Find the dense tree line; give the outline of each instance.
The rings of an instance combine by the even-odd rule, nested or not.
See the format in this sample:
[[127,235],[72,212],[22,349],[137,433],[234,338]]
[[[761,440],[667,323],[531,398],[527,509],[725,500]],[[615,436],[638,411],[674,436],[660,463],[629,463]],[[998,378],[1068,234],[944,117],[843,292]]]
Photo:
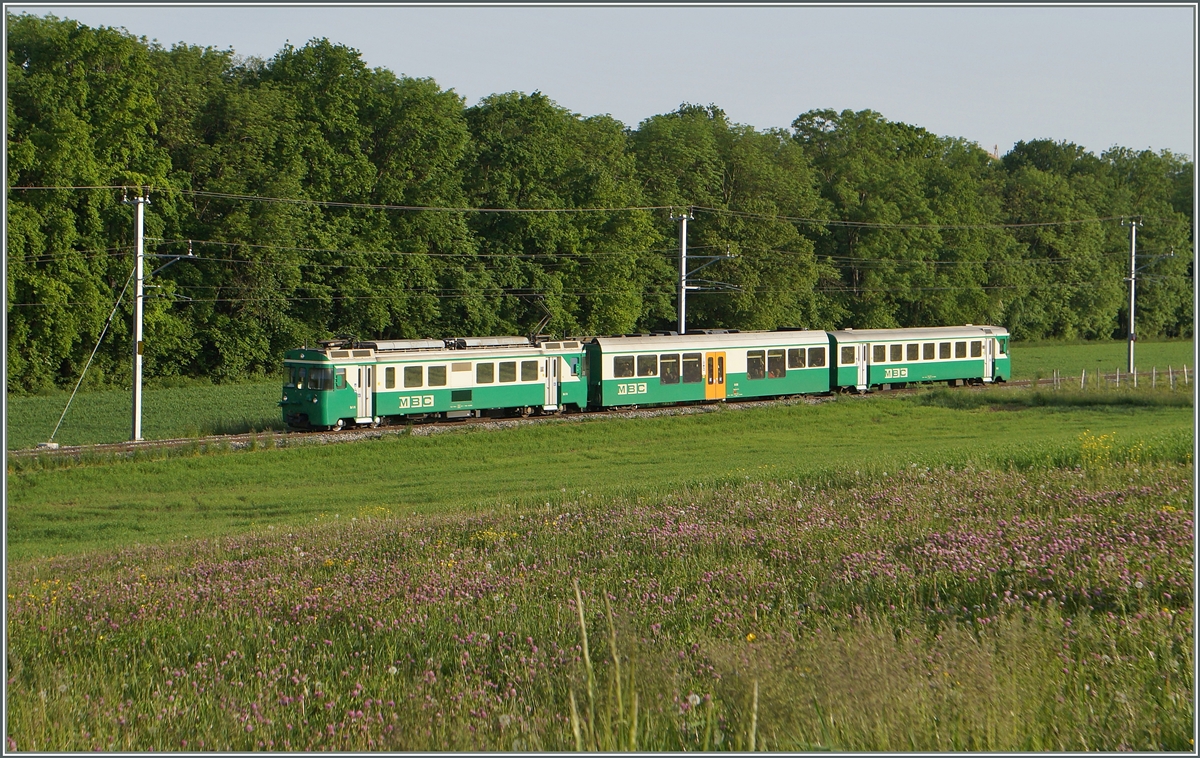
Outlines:
[[[148,376],[204,376],[231,380],[275,370],[283,349],[335,335],[381,338],[528,333],[548,314],[547,332],[597,334],[674,328],[678,212],[692,208],[688,246],[695,255],[725,255],[698,276],[733,287],[689,296],[689,325],[746,329],[880,327],[993,322],[1023,338],[1104,338],[1124,335],[1129,234],[1118,217],[1141,216],[1140,247],[1147,257],[1138,304],[1138,336],[1191,336],[1192,162],[1180,155],[1114,148],[1098,156],[1068,142],[1024,141],[997,161],[975,144],[888,120],[873,111],[809,111],[783,131],[733,124],[719,108],[688,105],[629,127],[607,116],[580,117],[541,94],[495,94],[472,106],[434,82],[370,68],[355,50],[323,40],[283,49],[269,61],[239,58],[230,51],[181,45],[166,49],[118,31],[50,17],[8,16],[7,358],[9,391],[30,392],[75,381],[132,269],[133,211],[117,189],[23,190],[38,187],[153,187],[146,223],[149,252],[192,259],[148,258],[147,271],[171,264],[147,280],[146,367]],[[132,301],[127,293],[89,373],[95,384],[128,382]]]

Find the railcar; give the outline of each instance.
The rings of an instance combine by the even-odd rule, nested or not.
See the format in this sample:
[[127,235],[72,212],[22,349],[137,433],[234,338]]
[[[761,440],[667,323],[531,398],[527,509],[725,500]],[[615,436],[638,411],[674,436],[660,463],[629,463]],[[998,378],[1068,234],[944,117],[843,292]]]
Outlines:
[[711,330],[684,334],[628,335],[557,340],[510,337],[453,338],[444,340],[328,341],[284,354],[285,381],[280,405],[285,422],[292,428],[327,429],[439,418],[517,415],[648,405],[679,404],[896,387],[912,383],[988,383],[1009,380],[1008,331],[1002,327],[969,325],[958,327],[821,331],[794,329],[743,332]]
[[766,332],[691,333],[680,335],[597,337],[585,344],[589,367],[589,406],[600,408],[689,402],[829,392],[828,333],[821,331],[783,330]]
[[523,337],[488,337],[439,340],[366,341],[349,343],[325,342],[318,348],[302,348],[284,353],[285,381],[280,405],[285,422],[292,428],[334,429],[353,424],[371,426],[399,421],[491,415],[495,412],[554,412],[565,406],[582,407],[588,402],[583,349],[578,340],[547,341],[536,344]]
[[917,382],[946,382],[952,386],[961,383],[988,383],[1009,380],[1011,373],[1008,351],[1009,333],[1001,326],[969,326],[902,329],[837,330],[829,333],[829,344],[836,363],[833,369],[832,387],[865,391],[877,387],[896,387]]

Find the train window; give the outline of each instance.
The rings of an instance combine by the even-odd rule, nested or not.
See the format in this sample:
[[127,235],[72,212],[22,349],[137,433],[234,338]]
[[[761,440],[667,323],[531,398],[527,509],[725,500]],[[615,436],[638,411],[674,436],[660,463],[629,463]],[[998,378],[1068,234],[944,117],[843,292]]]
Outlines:
[[569,362],[570,372],[572,376],[578,376],[580,367],[580,357],[572,357]]
[[826,364],[826,351],[825,347],[808,348],[808,363],[809,367],[816,368],[824,367]]
[[805,352],[803,348],[793,348],[787,350],[788,362],[788,368],[794,369],[801,368],[805,368]]
[[785,351],[780,349],[778,350],[767,350],[767,372],[768,378],[782,378],[786,375]]
[[427,374],[428,386],[432,387],[437,386],[446,386],[447,382],[447,373],[446,366],[432,366],[428,367]]
[[947,342],[939,343],[939,359],[947,359],[951,358],[951,343]]
[[703,379],[702,356],[700,353],[686,353],[682,355],[682,381],[685,383],[701,383]]
[[955,358],[967,358],[967,345],[965,341],[960,342],[955,342]]
[[917,343],[911,343],[907,345],[907,361],[916,361],[920,359],[920,345]]
[[923,343],[922,348],[922,360],[935,360],[935,343]]
[[404,366],[404,388],[422,387],[423,370],[421,366]]
[[325,368],[313,368],[309,370],[308,379],[309,389],[316,390],[325,390],[330,388],[332,377],[332,373],[331,369]]
[[970,346],[970,356],[974,358],[982,357],[982,341],[971,341]]
[[385,389],[391,389],[395,388],[396,382],[396,378],[395,367],[386,367],[384,372],[385,380]]
[[658,359],[657,355],[639,355],[637,358],[637,373],[638,377],[656,376],[658,371]]
[[716,384],[724,384],[725,374],[725,356],[722,354],[717,356],[717,371]]
[[480,363],[476,364],[476,383],[483,384],[489,384],[494,382],[494,363]]
[[334,389],[345,389],[347,384],[346,375],[346,368],[335,368],[334,385]]
[[664,354],[659,357],[660,369],[660,384],[677,384],[680,380],[680,367],[678,354]]
[[293,366],[285,366],[286,373],[284,380],[284,388],[295,388],[297,379],[298,368]]
[[1005,355],[1005,341],[997,339],[996,341],[997,345],[997,351],[998,355],[1003,356]]
[[882,363],[886,362],[886,345],[874,345],[873,348],[872,363]]
[[710,356],[707,359],[707,370],[706,374],[707,378],[707,384],[712,385],[715,383],[716,374],[714,364],[714,357]]
[[903,345],[896,344],[890,346],[890,362],[903,362]]
[[760,350],[748,351],[747,356],[747,379],[753,380],[765,378],[766,374],[765,357],[765,351]]
[[634,377],[634,356],[617,356],[613,358],[614,373],[614,377],[619,378]]
[[537,361],[521,361],[521,381],[537,381],[539,372]]
[[502,383],[508,383],[515,382],[517,374],[515,361],[503,361],[499,363],[499,381]]
[[855,365],[855,350],[854,346],[843,346],[841,349],[841,365]]

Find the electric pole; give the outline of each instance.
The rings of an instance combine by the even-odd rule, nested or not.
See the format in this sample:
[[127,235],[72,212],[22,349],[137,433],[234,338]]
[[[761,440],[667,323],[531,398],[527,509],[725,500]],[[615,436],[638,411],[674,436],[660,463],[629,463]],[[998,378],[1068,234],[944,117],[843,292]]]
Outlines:
[[686,209],[678,215],[672,214],[671,219],[680,221],[680,230],[679,234],[680,248],[678,291],[678,334],[686,334],[686,292],[688,288],[687,281],[687,221],[693,218],[689,209]]
[[132,200],[123,198],[123,202],[136,205],[135,219],[136,237],[135,285],[135,300],[133,334],[133,384],[132,441],[139,441],[143,440],[142,429],[142,383],[143,361],[144,273],[144,206],[150,202],[148,193],[143,195],[139,187],[139,195]]
[[1135,344],[1136,340],[1135,325],[1135,299],[1136,277],[1136,228],[1141,225],[1141,220],[1131,219],[1127,222],[1121,222],[1129,224],[1131,231],[1129,294],[1128,365],[1127,369],[1131,375],[1135,369]]

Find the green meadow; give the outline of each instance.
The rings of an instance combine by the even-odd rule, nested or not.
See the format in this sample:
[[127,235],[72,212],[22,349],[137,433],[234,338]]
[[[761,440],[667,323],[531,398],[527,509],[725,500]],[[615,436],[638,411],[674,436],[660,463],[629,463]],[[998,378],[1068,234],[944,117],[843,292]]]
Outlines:
[[[147,439],[168,439],[247,432],[253,430],[280,429],[284,427],[277,405],[281,392],[280,380],[264,383],[147,388],[143,398],[143,436]],[[79,392],[72,402],[54,440],[64,445],[82,445],[129,440],[131,432],[131,391],[107,391]],[[29,448],[48,440],[60,418],[70,396],[67,391],[47,395],[8,396],[7,449]]]
[[[206,525],[214,537],[8,562],[6,751],[497,750],[530,751],[1194,751],[1192,437],[1176,413],[1053,413],[1016,425],[972,411],[888,411],[873,402],[768,418],[745,413],[625,424],[534,430],[340,446],[319,457],[268,452],[110,468],[100,479],[79,469],[54,472],[75,487],[92,487],[119,514],[115,483],[123,478],[144,526],[197,527],[196,516],[164,507],[198,486],[206,503],[223,487],[284,503],[326,499],[342,516],[301,523],[299,507],[272,515],[291,524],[241,533],[226,513]],[[397,506],[415,480],[400,474],[409,463],[432,479],[462,465],[458,501],[504,492],[485,509],[439,508],[435,515]],[[1103,430],[1002,451],[971,432],[985,426],[1004,436],[1040,423]],[[840,472],[771,480],[786,470],[804,473],[836,460],[806,438],[832,428],[873,438],[876,445],[841,446]],[[17,533],[29,538],[29,495],[66,491],[34,478],[24,493]],[[658,488],[649,462],[664,465],[663,479],[726,477],[723,483]],[[274,491],[246,471],[274,467],[302,480]],[[695,455],[687,465],[628,444],[627,429],[669,453]],[[894,441],[919,427],[937,429],[933,451]],[[900,459],[939,456],[954,464],[892,466]],[[539,444],[566,442],[569,449],[535,458]],[[1133,438],[1155,427],[1181,427],[1179,434]],[[973,463],[954,451],[956,443],[983,451]],[[501,481],[470,488],[467,476],[482,473]],[[766,455],[766,469],[752,468],[751,448]],[[560,466],[587,462],[594,464],[575,475]],[[559,482],[584,489],[550,493]],[[454,500],[453,476],[440,497]],[[532,503],[524,486],[547,498]]]
[[[1109,373],[1127,372],[1127,342],[1123,341],[1047,342],[1015,342],[1010,346],[1014,380],[1051,377],[1056,369],[1061,376],[1080,376],[1081,371]],[[1183,365],[1188,365],[1189,381],[1194,370],[1194,343],[1190,340],[1138,342],[1135,347],[1136,366],[1139,373],[1148,377],[1153,367],[1165,375],[1169,366],[1178,373]]]
[[683,485],[818,476],[828,472],[881,471],[916,462],[952,465],[1014,455],[1032,462],[1043,452],[1076,445],[1082,433],[1111,434],[1121,443],[1191,434],[1190,395],[1140,390],[1132,404],[1128,392],[1036,393],[1014,388],[970,395],[994,399],[982,407],[963,407],[952,390],[902,397],[839,397],[816,404],[796,404],[689,415],[552,422],[499,430],[460,430],[427,436],[396,435],[348,444],[292,446],[230,453],[197,445],[152,459],[80,462],[43,458],[10,460],[8,483],[8,548],[13,558],[227,534],[270,526],[308,523],[325,518],[352,518],[364,513],[425,514],[486,510],[502,505],[542,503],[586,492],[613,495],[668,493]]

